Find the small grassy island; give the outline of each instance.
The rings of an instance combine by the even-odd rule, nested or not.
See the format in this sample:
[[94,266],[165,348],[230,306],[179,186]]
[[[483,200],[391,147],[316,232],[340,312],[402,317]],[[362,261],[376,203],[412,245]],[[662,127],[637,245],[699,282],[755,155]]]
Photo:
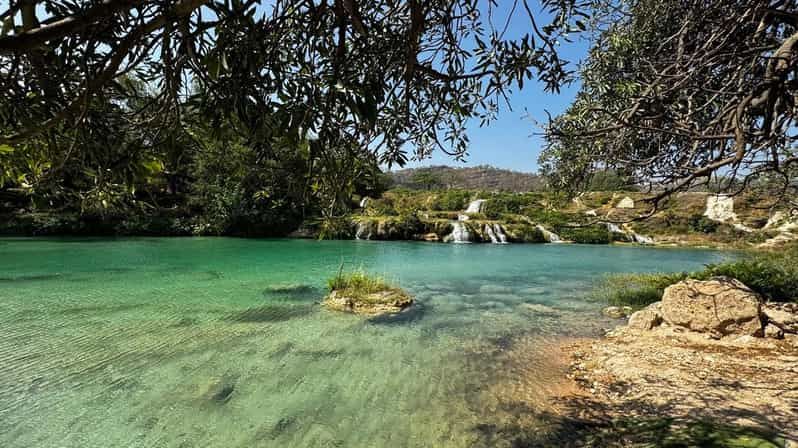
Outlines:
[[348,273],[339,272],[336,276],[328,280],[329,293],[323,303],[328,309],[366,315],[379,315],[389,313],[398,313],[408,308],[414,303],[414,299],[406,292],[400,288],[391,284],[381,277],[368,274],[362,271]]

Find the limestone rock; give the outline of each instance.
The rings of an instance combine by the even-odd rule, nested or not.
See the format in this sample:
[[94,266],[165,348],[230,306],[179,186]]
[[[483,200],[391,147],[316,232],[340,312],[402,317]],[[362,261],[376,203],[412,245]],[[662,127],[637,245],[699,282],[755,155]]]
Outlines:
[[736,334],[757,336],[762,334],[762,323],[760,319],[761,300],[758,295],[738,280],[726,277],[719,277],[706,281],[686,280],[667,287],[663,295],[661,308],[664,321],[672,325],[686,328],[693,331],[707,333],[716,332],[722,335]]
[[626,317],[632,313],[632,308],[628,306],[621,307],[617,306],[608,306],[602,310],[602,314],[607,317],[620,319]]
[[661,308],[661,302],[657,302],[650,305],[646,308],[633,313],[629,318],[628,327],[643,330],[650,330],[662,323]]
[[635,204],[633,199],[627,196],[620,200],[616,206],[616,208],[625,209],[631,209],[635,208]]
[[712,195],[707,197],[706,208],[704,215],[710,219],[721,222],[736,221],[737,217],[734,211],[734,201],[732,197],[723,195]]
[[397,289],[391,289],[368,294],[361,298],[357,298],[345,295],[338,291],[332,291],[325,299],[323,303],[327,307],[334,310],[358,314],[371,315],[377,315],[400,312],[412,305],[414,303],[414,299],[402,291]]
[[762,312],[768,323],[780,329],[785,333],[798,334],[798,304],[790,303],[767,303],[762,306]]
[[440,240],[439,236],[435,233],[427,233],[422,236],[422,239],[425,241],[435,242]]
[[777,339],[784,339],[784,332],[778,327],[772,324],[766,324],[764,331],[764,336],[768,338]]

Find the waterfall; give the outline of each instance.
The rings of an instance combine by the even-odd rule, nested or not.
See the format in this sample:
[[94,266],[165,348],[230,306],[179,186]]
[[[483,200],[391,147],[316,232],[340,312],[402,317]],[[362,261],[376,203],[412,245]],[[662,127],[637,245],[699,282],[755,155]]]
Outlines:
[[373,233],[373,222],[369,221],[363,221],[358,222],[355,237],[358,240],[368,240],[372,239]]
[[500,245],[501,244],[506,244],[508,243],[506,234],[500,224],[494,222],[493,227],[494,231],[499,240]]
[[366,208],[367,205],[371,198],[367,197],[367,196],[362,198],[359,204],[360,208]]
[[487,235],[493,244],[497,244],[500,242],[499,241],[494,231],[492,226],[489,224],[485,224],[484,229],[485,234]]
[[465,209],[465,213],[480,213],[482,212],[483,204],[487,201],[482,199],[478,199],[471,202],[469,204],[466,210]]
[[606,226],[609,232],[623,236],[625,241],[630,242],[646,245],[651,244],[655,244],[654,239],[648,236],[638,234],[630,229],[626,229],[622,228],[616,224],[607,222]]
[[544,228],[542,225],[538,224],[536,227],[543,235],[544,239],[548,242],[553,243],[562,243],[563,241],[558,235]]
[[460,221],[454,221],[450,224],[452,224],[453,229],[451,234],[446,236],[444,239],[445,242],[460,243],[470,243],[471,237],[470,233],[464,223]]

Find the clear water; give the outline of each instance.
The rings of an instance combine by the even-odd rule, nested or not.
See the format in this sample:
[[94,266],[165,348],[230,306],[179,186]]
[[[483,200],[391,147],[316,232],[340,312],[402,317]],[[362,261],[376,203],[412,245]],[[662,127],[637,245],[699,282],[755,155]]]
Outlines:
[[[689,270],[725,256],[709,251],[561,245],[465,245],[355,241],[248,240],[219,238],[108,240],[2,239],[0,245],[0,447],[429,447],[512,446],[524,431],[546,431],[535,414],[545,412],[547,396],[563,373],[552,360],[552,349],[562,337],[593,335],[612,323],[599,316],[600,305],[584,299],[591,281],[606,272]],[[326,279],[343,263],[387,276],[416,295],[420,306],[397,317],[366,318],[329,312],[318,306]]]

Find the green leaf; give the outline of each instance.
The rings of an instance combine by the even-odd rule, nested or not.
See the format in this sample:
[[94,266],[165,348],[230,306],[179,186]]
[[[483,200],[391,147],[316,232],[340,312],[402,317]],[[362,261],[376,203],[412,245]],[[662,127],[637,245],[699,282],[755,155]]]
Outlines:
[[0,144],[0,154],[7,154],[12,153],[14,152],[14,148],[9,145],[4,144]]

